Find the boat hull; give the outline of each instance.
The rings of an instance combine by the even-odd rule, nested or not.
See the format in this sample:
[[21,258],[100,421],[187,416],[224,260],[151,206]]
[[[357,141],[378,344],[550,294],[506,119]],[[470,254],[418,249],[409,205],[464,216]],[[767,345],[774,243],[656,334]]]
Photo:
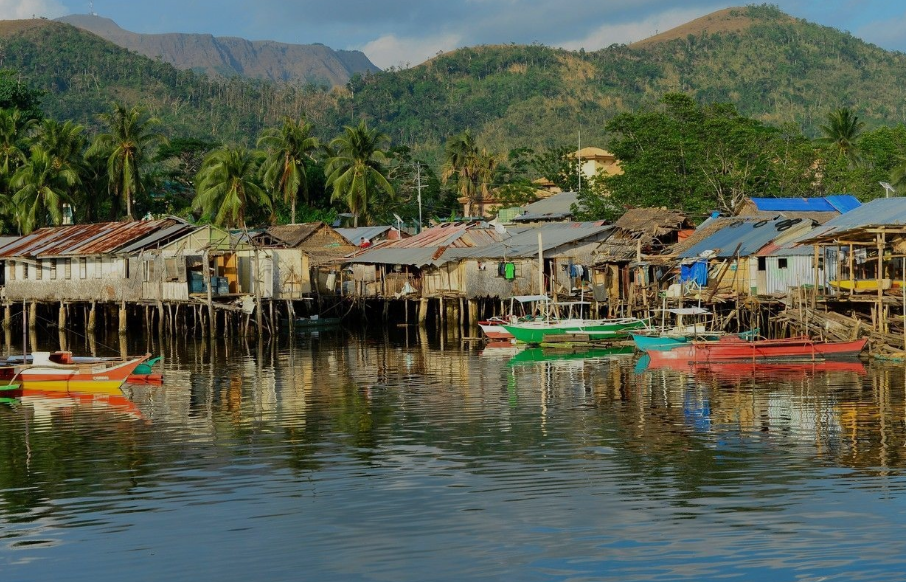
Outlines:
[[500,341],[513,339],[513,335],[505,329],[503,325],[499,323],[489,322],[479,322],[478,324],[484,335],[491,341]]
[[856,359],[866,345],[866,339],[844,342],[819,342],[806,337],[771,340],[745,341],[736,337],[728,337],[717,341],[692,341],[667,350],[654,350],[647,352],[653,364],[663,361],[688,362],[738,361],[753,362],[763,361],[778,362],[813,361],[829,359]]
[[106,362],[65,364],[61,365],[38,363],[0,369],[0,383],[19,382],[23,390],[37,390],[47,392],[87,393],[116,395],[121,393],[121,387],[139,364],[146,360],[146,356],[118,363]]
[[554,322],[545,322],[535,321],[503,326],[519,342],[529,344],[539,344],[554,336],[569,334],[581,334],[588,335],[590,340],[600,340],[625,338],[631,330],[644,328],[647,322],[643,320],[633,319],[623,319],[619,320],[565,320]]

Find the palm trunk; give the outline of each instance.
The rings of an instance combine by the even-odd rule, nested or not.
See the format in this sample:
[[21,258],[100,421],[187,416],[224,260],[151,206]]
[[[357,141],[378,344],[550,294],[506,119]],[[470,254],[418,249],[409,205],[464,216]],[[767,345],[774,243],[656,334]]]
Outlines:
[[296,197],[294,196],[292,197],[291,210],[291,224],[296,224]]

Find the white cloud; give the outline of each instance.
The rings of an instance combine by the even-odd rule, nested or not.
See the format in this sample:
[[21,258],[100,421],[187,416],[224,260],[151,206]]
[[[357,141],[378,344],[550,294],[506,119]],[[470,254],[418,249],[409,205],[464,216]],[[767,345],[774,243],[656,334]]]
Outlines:
[[460,35],[448,34],[425,38],[401,38],[392,34],[380,37],[362,46],[360,50],[364,52],[374,64],[383,69],[393,66],[400,67],[415,66],[435,56],[438,52],[452,50],[458,47],[461,40]]
[[600,27],[582,39],[564,42],[560,46],[569,50],[577,50],[581,48],[588,50],[597,50],[618,43],[630,43],[643,40],[658,33],[663,32],[681,25],[719,9],[719,7],[702,6],[694,9],[683,9],[671,10],[652,15],[640,21],[617,24],[606,24]]
[[55,18],[70,13],[61,3],[56,0],[0,0],[0,19],[6,20],[21,19],[26,19],[36,17],[42,17]]

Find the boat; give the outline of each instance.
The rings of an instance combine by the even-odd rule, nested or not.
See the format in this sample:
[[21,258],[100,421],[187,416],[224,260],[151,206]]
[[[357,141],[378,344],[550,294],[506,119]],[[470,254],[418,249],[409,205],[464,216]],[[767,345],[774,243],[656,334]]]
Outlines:
[[[695,320],[690,324],[686,323],[685,317],[689,316],[693,317],[711,315],[709,311],[701,307],[665,308],[661,310],[662,324],[656,328],[649,328],[630,334],[637,349],[643,352],[651,350],[668,350],[696,339],[701,340],[716,340],[723,336],[723,332],[709,331],[710,324],[706,321]],[[667,327],[666,316],[669,312],[675,319],[675,325]]]
[[6,365],[0,368],[0,383],[21,382],[21,389],[47,391],[120,395],[121,387],[139,364],[148,359],[149,355],[124,360],[117,358],[74,357],[70,351],[49,352],[45,351],[36,351],[26,358],[18,357],[19,365],[8,365],[15,362],[17,358],[9,358],[5,361]]
[[533,321],[521,322],[503,326],[507,331],[512,334],[517,342],[529,344],[540,344],[552,336],[570,334],[579,334],[588,336],[589,340],[595,341],[626,338],[631,330],[645,328],[648,321],[635,318],[621,318],[619,319],[572,319]]
[[[507,317],[496,316],[477,322],[484,335],[491,341],[496,341],[513,340],[513,335],[505,329],[505,325],[517,323],[521,321],[529,321],[534,319],[530,312],[534,312],[534,308],[529,304],[541,303],[548,304],[551,300],[545,295],[527,295],[523,296],[515,296],[510,298],[510,313]],[[521,315],[516,315],[516,308],[517,301],[520,307]]]
[[156,385],[164,383],[162,374],[153,372],[153,366],[161,360],[160,356],[146,361],[139,364],[128,377],[126,382],[132,384],[151,384]]
[[895,281],[886,278],[884,279],[853,279],[833,280],[828,282],[829,285],[838,289],[843,290],[857,292],[877,292],[879,288],[882,290],[887,290],[896,287],[902,287],[901,281]]
[[818,341],[806,336],[802,336],[780,339],[746,340],[736,336],[727,336],[715,341],[691,341],[666,350],[651,350],[646,353],[654,364],[662,361],[693,362],[734,361],[761,362],[813,361],[832,359],[852,359],[858,357],[867,342],[866,338],[850,341]]
[[298,317],[293,320],[293,326],[296,328],[320,328],[337,326],[341,324],[341,317],[321,317],[318,315],[312,315],[308,317]]

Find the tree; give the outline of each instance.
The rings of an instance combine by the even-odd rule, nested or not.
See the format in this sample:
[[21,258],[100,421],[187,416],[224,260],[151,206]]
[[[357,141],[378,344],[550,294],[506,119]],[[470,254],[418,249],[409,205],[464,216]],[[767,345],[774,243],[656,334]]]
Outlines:
[[312,153],[319,148],[319,140],[311,134],[312,126],[302,119],[295,121],[286,116],[281,127],[266,129],[259,139],[257,145],[266,149],[267,157],[261,168],[264,185],[273,192],[281,191],[285,202],[291,204],[291,222],[296,223],[296,206],[299,193],[303,194],[308,203],[308,192],[306,168],[306,160],[312,160]]
[[387,136],[376,129],[369,129],[362,120],[357,127],[345,127],[342,135],[332,140],[330,145],[334,152],[327,164],[327,186],[332,188],[332,200],[344,200],[347,206],[354,216],[354,227],[358,226],[359,216],[369,219],[371,202],[376,192],[382,192],[392,198],[395,194],[394,189],[385,176],[383,164],[387,159],[387,154],[382,148],[388,140]]
[[28,118],[21,110],[13,108],[2,108],[0,112],[0,172],[5,178],[11,175],[17,166],[27,159],[27,150],[26,143],[29,132],[34,127],[36,120]]
[[491,182],[500,160],[483,149],[479,148],[469,129],[448,139],[445,149],[445,161],[442,172],[442,180],[446,184],[449,179],[455,177],[457,189],[462,199],[468,203],[466,214],[472,215],[473,207],[477,207],[479,215],[484,215],[484,201],[488,198]]
[[229,228],[245,228],[247,216],[254,206],[269,210],[273,207],[267,192],[256,181],[259,169],[258,155],[243,148],[224,147],[210,153],[205,159],[197,176],[197,193],[193,203],[193,208],[202,212],[202,216],[217,225]]
[[1,70],[0,75],[0,109],[16,109],[20,111],[23,120],[41,120],[44,115],[39,105],[44,92],[33,88],[20,80],[18,72],[11,70]]
[[858,139],[864,128],[865,124],[846,107],[830,112],[827,117],[829,123],[819,126],[824,136],[818,140],[825,145],[838,156],[844,158],[851,164],[858,164],[859,158]]
[[27,234],[37,227],[48,223],[57,224],[62,223],[62,203],[70,200],[68,191],[79,183],[79,175],[75,169],[60,165],[51,153],[39,144],[32,146],[28,160],[17,170],[12,179],[11,186],[15,192],[13,202],[17,209],[16,216],[20,233]]
[[107,169],[109,181],[109,189],[114,196],[125,200],[127,217],[132,218],[132,203],[134,196],[144,188],[142,173],[145,160],[150,154],[149,150],[154,144],[167,141],[161,134],[153,132],[153,128],[160,123],[158,119],[149,116],[143,108],[137,106],[127,109],[123,104],[115,103],[110,111],[99,116],[109,129],[108,133],[99,134],[89,150],[89,155],[99,152],[107,153]]

